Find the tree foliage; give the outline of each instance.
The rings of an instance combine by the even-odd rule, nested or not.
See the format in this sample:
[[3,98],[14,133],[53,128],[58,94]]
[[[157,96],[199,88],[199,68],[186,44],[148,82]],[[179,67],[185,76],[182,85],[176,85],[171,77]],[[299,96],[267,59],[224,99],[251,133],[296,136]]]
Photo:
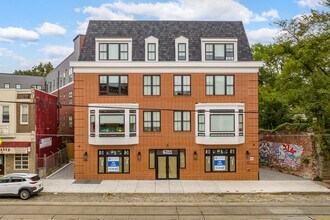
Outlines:
[[24,75],[41,76],[45,76],[54,69],[52,64],[49,62],[45,64],[44,64],[40,62],[39,65],[33,66],[31,70],[16,70],[15,69],[14,74],[20,75]]
[[[330,27],[330,11],[312,10],[310,14],[306,14],[296,17],[291,20],[285,20],[277,22],[276,25],[281,29],[281,33],[274,44],[268,45],[257,44],[252,46],[252,52],[255,60],[263,61],[265,65],[259,72],[259,110],[260,114],[259,127],[267,129],[272,129],[284,123],[304,119],[304,122],[308,122],[316,131],[325,132],[330,130]],[[326,7],[330,7],[330,0],[322,2]]]

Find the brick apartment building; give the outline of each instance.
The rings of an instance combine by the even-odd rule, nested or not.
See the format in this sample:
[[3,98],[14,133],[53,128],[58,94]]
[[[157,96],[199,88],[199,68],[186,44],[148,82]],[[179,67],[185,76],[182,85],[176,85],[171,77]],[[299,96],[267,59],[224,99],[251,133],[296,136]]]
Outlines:
[[74,85],[74,79],[72,70],[70,67],[70,62],[78,60],[84,39],[84,35],[78,35],[73,39],[74,45],[74,51],[48,74],[45,78],[46,84],[46,88],[47,92],[54,95],[58,97],[59,99],[58,123],[58,134],[62,136],[64,142],[69,143],[74,141],[73,134],[74,136],[74,118],[74,107],[73,109],[74,99],[73,93]]
[[200,21],[90,21],[86,34],[83,48],[78,62],[71,62],[75,80],[74,88],[75,104],[74,112],[75,136],[75,179],[129,179],[150,180],[154,179],[217,180],[258,180],[258,69],[262,64],[253,61],[245,31],[242,22]]

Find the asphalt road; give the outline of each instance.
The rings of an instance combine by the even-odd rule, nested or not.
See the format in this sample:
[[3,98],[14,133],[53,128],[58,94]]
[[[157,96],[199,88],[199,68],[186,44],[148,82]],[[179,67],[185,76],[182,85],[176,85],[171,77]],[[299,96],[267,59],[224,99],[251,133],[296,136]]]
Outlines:
[[330,219],[330,204],[301,204],[297,205],[287,204],[225,204],[213,206],[211,205],[161,205],[146,205],[142,206],[136,205],[108,205],[101,204],[97,205],[85,204],[61,204],[63,205],[48,203],[34,205],[30,204],[0,204],[0,219],[158,219],[246,219]]

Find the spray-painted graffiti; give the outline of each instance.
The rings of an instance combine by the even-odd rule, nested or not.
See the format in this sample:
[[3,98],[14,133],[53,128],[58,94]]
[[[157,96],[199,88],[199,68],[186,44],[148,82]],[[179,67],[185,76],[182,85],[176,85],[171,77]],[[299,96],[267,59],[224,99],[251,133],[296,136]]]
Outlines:
[[303,147],[299,145],[291,144],[278,143],[266,142],[260,142],[259,145],[259,162],[264,164],[268,164],[272,166],[275,166],[289,169],[296,170],[300,167],[301,163],[301,156],[303,152]]

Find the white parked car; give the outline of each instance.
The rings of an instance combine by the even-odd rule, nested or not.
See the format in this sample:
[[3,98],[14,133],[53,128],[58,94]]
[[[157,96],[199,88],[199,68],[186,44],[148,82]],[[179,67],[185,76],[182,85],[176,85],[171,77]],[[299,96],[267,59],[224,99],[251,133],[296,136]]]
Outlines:
[[11,173],[0,178],[0,195],[3,196],[13,196],[11,195],[18,196],[24,200],[28,199],[30,196],[34,195],[43,190],[43,184],[42,180],[37,174],[27,173]]

